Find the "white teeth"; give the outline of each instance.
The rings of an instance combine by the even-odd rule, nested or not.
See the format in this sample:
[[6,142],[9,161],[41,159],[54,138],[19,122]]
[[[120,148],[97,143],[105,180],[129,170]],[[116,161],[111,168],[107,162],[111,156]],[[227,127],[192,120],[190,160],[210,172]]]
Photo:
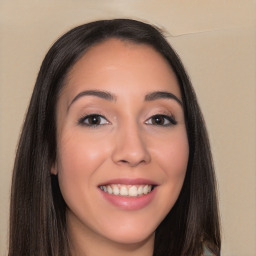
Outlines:
[[145,195],[151,192],[152,190],[152,185],[128,185],[116,184],[112,184],[110,185],[104,186],[100,186],[100,188],[101,190],[110,194],[125,196],[135,197],[138,196]]
[[143,190],[143,194],[147,194],[149,190],[149,188],[147,184],[146,186],[144,186]]
[[129,196],[137,196],[138,194],[138,190],[136,186],[133,186],[129,188]]
[[119,189],[117,185],[114,185],[113,188],[113,194],[118,195],[119,195]]
[[138,191],[137,190],[138,195],[142,195],[143,193],[143,186],[139,186]]
[[129,195],[128,190],[126,186],[121,186],[120,193],[120,195],[124,196],[128,196]]
[[112,190],[111,186],[107,186],[107,192],[110,194],[112,194]]

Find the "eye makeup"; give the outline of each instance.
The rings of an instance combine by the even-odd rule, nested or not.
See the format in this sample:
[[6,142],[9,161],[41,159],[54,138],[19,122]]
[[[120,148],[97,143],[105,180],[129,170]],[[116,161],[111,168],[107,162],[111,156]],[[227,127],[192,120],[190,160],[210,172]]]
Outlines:
[[94,127],[94,128],[99,126],[104,125],[110,124],[106,117],[105,118],[102,114],[96,113],[92,113],[90,114],[86,114],[79,118],[78,123],[79,125],[84,126],[90,127]]
[[170,115],[160,114],[156,114],[147,119],[145,123],[149,125],[153,125],[167,127],[178,124],[177,123],[177,122],[174,117],[175,116]]
[[[82,126],[93,127],[95,128],[99,126],[106,125],[110,124],[110,123],[106,117],[101,114],[97,113],[93,113],[91,114],[86,114],[79,118],[78,123],[78,124]],[[161,114],[159,113],[160,114],[155,114],[153,115],[144,122],[147,125],[152,125],[162,127],[167,127],[178,124],[177,123],[177,121],[176,121],[174,116],[172,115]]]

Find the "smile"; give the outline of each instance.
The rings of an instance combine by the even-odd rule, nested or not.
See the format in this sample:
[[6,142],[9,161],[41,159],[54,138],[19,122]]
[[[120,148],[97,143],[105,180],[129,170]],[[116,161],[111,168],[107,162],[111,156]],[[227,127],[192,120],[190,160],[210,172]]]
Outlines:
[[109,194],[117,195],[118,196],[133,197],[137,197],[149,194],[154,188],[154,186],[146,184],[144,185],[133,185],[115,184],[110,184],[108,185],[103,185],[99,186],[100,189],[105,192]]

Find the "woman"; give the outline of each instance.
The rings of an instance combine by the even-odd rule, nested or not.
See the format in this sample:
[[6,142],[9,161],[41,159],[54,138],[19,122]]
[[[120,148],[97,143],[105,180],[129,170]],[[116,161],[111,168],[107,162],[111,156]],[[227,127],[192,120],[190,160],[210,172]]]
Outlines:
[[189,80],[179,58],[157,29],[147,24],[133,20],[119,19],[92,22],[75,28],[64,35],[51,47],[42,64],[36,83],[19,143],[14,169],[12,188],[9,255],[143,255],[203,255],[206,248],[215,255],[220,255],[220,236],[214,172],[209,143],[202,116]]

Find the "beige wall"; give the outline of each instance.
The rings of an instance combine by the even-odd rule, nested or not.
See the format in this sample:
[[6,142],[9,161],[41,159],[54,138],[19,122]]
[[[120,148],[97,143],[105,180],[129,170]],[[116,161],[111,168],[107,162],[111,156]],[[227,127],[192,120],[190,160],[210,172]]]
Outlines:
[[72,27],[93,20],[101,18],[129,17],[141,19],[153,23],[166,29],[170,34],[168,38],[181,57],[190,75],[199,99],[209,130],[213,151],[219,185],[220,203],[223,231],[223,245],[222,256],[256,256],[256,164],[255,160],[256,152],[256,107],[256,97],[255,86],[256,82],[255,17],[255,2],[246,0],[235,1],[185,0],[168,1],[138,0],[87,0],[79,1],[63,0],[49,1],[19,0],[7,1],[1,0],[0,5],[0,162],[0,255],[6,255],[10,182],[15,149],[23,119],[39,67],[43,57],[54,40],[60,35]]

